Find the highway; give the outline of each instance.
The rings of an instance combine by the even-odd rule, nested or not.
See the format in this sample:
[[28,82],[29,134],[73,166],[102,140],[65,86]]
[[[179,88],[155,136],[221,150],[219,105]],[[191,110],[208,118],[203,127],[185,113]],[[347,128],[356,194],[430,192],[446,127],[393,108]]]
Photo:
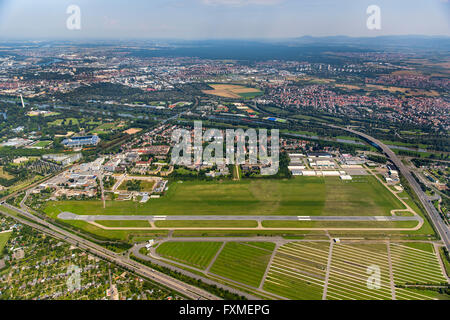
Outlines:
[[378,146],[395,165],[408,182],[418,197],[429,216],[435,228],[439,234],[447,249],[450,250],[450,230],[434,206],[429,200],[426,195],[422,190],[408,168],[406,167],[392,150],[380,141],[364,133],[356,131],[350,128],[345,128],[332,125],[327,125],[337,129],[341,129],[359,136],[370,142],[371,142]]
[[[133,260],[109,250],[83,238],[79,237],[40,218],[31,214],[24,210],[14,207],[2,202],[0,206],[1,213],[14,219],[25,225],[27,225],[56,238],[63,240],[73,245],[86,250],[98,256],[136,273],[169,288],[174,290],[191,299],[198,300],[202,299],[213,300],[219,300],[219,298],[202,289],[190,285],[141,264]],[[26,220],[11,214],[6,211],[1,209],[2,206],[14,211],[33,221]]]
[[277,221],[421,221],[421,217],[417,216],[256,216],[234,215],[169,215],[165,216],[145,215],[79,215],[69,212],[63,212],[58,215],[58,219],[65,220],[92,221],[121,221],[126,220],[165,221],[240,221],[253,220],[260,221],[264,220]]

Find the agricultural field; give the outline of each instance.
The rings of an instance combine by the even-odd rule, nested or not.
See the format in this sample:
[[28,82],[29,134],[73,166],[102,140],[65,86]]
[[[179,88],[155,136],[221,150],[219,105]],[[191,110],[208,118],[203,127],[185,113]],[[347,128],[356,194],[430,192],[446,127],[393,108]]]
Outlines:
[[314,242],[306,243],[291,242],[280,247],[277,251],[272,262],[263,287],[265,291],[272,293],[291,299],[301,300],[306,299],[318,300],[322,299],[323,288],[329,251],[329,243]]
[[[392,300],[392,295],[390,283],[389,262],[386,244],[348,245],[339,244],[333,246],[332,259],[328,286],[326,298],[332,300]],[[376,274],[379,270],[380,281],[379,285],[374,284],[372,288],[368,286],[368,279],[371,274]]]
[[156,253],[161,256],[172,260],[178,262],[204,270],[206,269],[215,255],[222,245],[222,242],[164,242],[156,248]]
[[415,284],[436,284],[447,283],[437,257],[431,244],[426,243],[421,245],[421,247],[401,244],[391,244],[390,248],[393,267],[394,279],[396,285]]
[[126,180],[122,182],[118,188],[118,190],[125,190],[136,191],[147,192],[151,192],[155,183],[155,181],[151,180]]
[[273,249],[262,248],[252,242],[243,243],[233,242],[227,242],[212,266],[210,270],[210,274],[220,276],[231,280],[240,283],[258,288],[263,277],[271,256]]
[[45,209],[46,214],[54,215],[58,212],[66,211],[78,214],[123,214],[136,215],[143,214],[166,215],[230,215],[283,215],[328,215],[332,216],[341,215],[390,215],[391,209],[403,209],[401,202],[387,189],[372,176],[362,176],[350,182],[344,182],[335,177],[320,178],[316,177],[298,177],[287,180],[247,180],[214,182],[200,181],[185,181],[181,183],[172,183],[166,194],[158,199],[152,199],[144,204],[128,201],[107,201],[105,210],[101,201],[57,201],[49,202]]
[[208,85],[214,89],[212,90],[203,90],[202,93],[209,94],[227,98],[237,98],[235,99],[244,98],[252,98],[256,96],[263,94],[259,89],[246,87],[241,85],[227,84],[210,84]]
[[257,228],[257,221],[245,220],[234,221],[232,220],[200,220],[190,221],[184,220],[186,221],[155,221],[155,226],[161,228]]

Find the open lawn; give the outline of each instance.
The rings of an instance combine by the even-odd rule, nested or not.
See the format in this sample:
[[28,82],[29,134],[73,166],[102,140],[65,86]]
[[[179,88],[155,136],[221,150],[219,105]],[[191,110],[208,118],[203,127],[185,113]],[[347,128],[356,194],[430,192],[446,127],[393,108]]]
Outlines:
[[158,246],[156,252],[161,256],[191,266],[199,268],[203,270],[207,268],[213,258],[221,246],[223,242],[165,242]]
[[6,244],[8,240],[11,235],[12,232],[3,232],[1,233],[0,234],[0,258],[2,255],[3,249]]
[[268,264],[272,251],[254,246],[252,242],[244,243],[232,242],[228,242],[220,253],[210,270],[210,273],[218,275],[235,281],[255,287],[258,287],[262,279]]
[[[392,295],[390,285],[388,256],[387,251],[387,246],[384,244],[347,245],[339,244],[333,246],[332,260],[327,295],[327,299],[334,300],[346,299],[349,300],[392,300]],[[368,280],[370,275],[378,273],[379,270],[379,287],[376,283],[369,286]]]
[[144,220],[128,220],[124,221],[104,220],[98,220],[100,221],[95,221],[95,222],[104,226],[107,227],[118,228],[116,227],[123,228],[121,227],[135,228],[142,227],[149,228],[150,226],[149,222]]
[[213,182],[199,181],[185,181],[181,183],[172,183],[164,196],[158,199],[151,199],[145,204],[129,201],[107,201],[105,210],[101,201],[67,201],[49,202],[45,209],[46,213],[53,216],[62,211],[67,211],[79,214],[84,214],[175,215],[255,215],[259,216],[268,215],[305,215],[309,216],[318,215],[390,215],[390,209],[403,209],[402,204],[381,184],[373,176],[361,176],[349,182],[344,182],[336,177],[319,178],[315,177],[298,177],[287,180],[272,180],[268,179]]
[[[139,190],[137,191],[146,192],[151,192],[155,183],[155,181],[151,180],[148,181],[144,180],[124,180],[120,185],[117,190],[128,190],[132,185],[136,186],[138,185],[139,186]],[[137,190],[132,188],[131,190],[135,191]]]
[[39,141],[37,142],[32,145],[32,147],[37,148],[44,148],[53,143],[51,142],[53,141]]
[[163,228],[196,228],[194,227],[203,228],[250,228],[257,227],[257,221],[241,220],[237,221],[227,220],[198,220],[196,221],[156,221],[155,223],[156,227]]

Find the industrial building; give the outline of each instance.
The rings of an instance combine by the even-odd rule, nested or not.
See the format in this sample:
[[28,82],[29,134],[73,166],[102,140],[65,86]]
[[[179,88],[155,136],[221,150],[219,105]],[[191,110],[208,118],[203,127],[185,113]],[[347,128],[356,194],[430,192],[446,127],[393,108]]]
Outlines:
[[88,136],[76,137],[68,138],[63,140],[62,143],[65,147],[69,147],[72,148],[77,147],[81,147],[87,145],[96,145],[99,143],[100,139],[97,135],[91,135],[93,136]]

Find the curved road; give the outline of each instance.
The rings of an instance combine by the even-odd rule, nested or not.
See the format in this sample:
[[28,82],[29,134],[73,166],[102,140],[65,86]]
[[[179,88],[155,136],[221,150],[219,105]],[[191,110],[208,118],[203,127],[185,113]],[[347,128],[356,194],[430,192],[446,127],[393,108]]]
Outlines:
[[432,221],[435,228],[437,230],[447,249],[450,250],[450,230],[434,206],[429,200],[407,167],[406,167],[392,150],[380,141],[364,133],[351,129],[332,125],[327,125],[333,128],[344,130],[359,136],[379,147],[394,164],[409,183],[423,205]]

